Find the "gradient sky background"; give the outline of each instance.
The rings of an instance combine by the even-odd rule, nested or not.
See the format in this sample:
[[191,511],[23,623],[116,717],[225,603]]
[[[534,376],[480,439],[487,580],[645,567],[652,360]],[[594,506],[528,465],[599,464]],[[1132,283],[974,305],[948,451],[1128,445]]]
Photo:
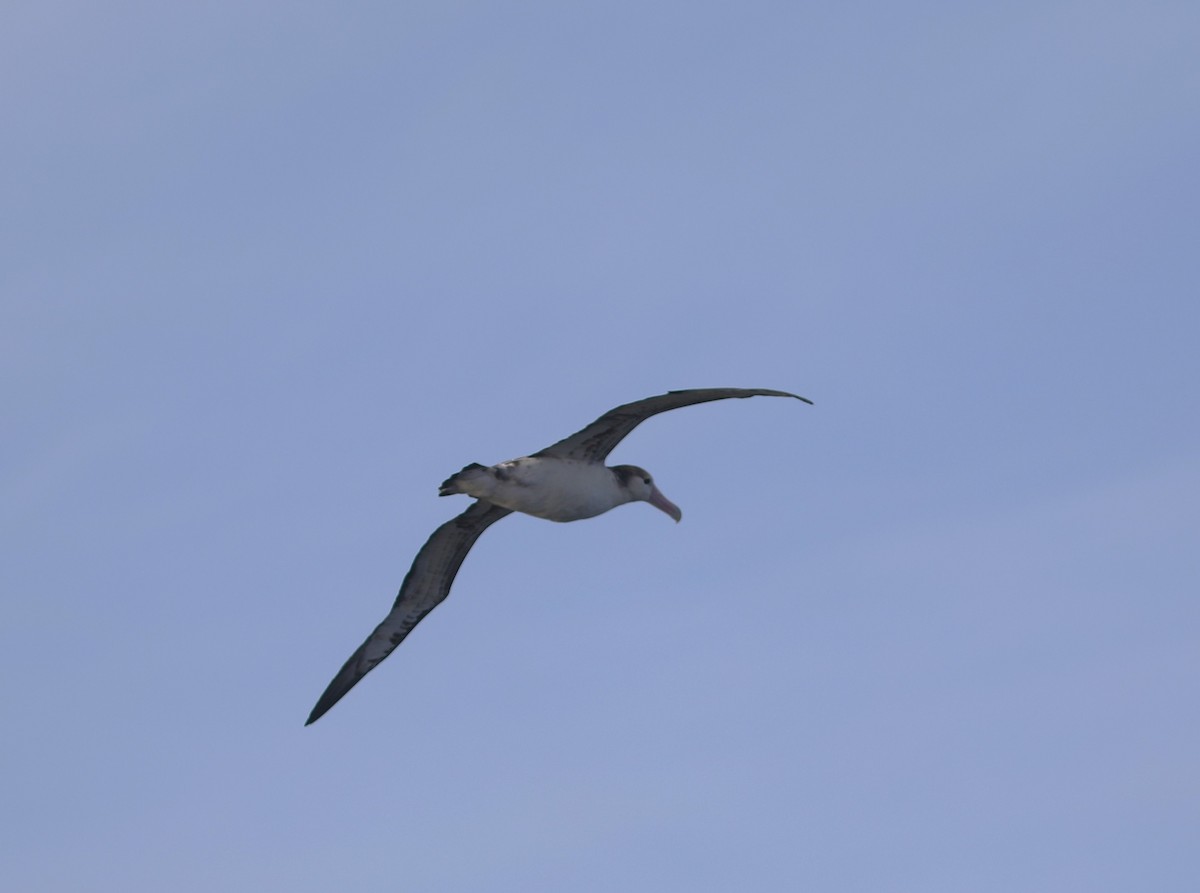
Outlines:
[[[0,35],[2,474],[3,888],[24,891],[730,891],[1190,891],[1200,874],[1200,10],[1194,2],[866,3],[17,3],[6,4]],[[646,466],[685,514],[680,526],[643,504],[570,526],[513,516],[483,535],[445,602],[392,657],[313,728],[301,724],[327,682],[388,608],[418,546],[467,501],[435,498],[438,481],[468,462],[505,460],[546,446],[615,405],[674,387],[781,387],[816,403],[760,399],[699,406],[648,421],[612,457]]]

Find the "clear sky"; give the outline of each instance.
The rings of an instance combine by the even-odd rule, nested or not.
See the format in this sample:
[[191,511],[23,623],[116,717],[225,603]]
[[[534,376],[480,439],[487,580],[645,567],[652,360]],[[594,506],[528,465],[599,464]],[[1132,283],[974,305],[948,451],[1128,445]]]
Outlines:
[[[0,407],[2,886],[13,891],[688,891],[1194,891],[1200,868],[1200,11],[1194,2],[843,3],[93,2],[15,0],[0,24]],[[437,483],[470,461],[494,462],[545,447],[617,404],[671,389],[715,385],[795,390],[816,404],[760,398],[689,408],[646,422],[611,457],[647,467],[685,516],[679,526],[644,504],[566,526],[515,515],[483,535],[446,603],[320,723],[301,725],[328,680],[387,610],[418,546],[467,500],[436,498]]]

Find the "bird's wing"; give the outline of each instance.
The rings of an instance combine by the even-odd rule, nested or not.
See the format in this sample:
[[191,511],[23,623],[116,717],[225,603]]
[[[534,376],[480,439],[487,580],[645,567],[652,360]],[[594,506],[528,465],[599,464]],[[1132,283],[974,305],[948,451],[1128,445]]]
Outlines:
[[390,612],[349,659],[324,691],[305,724],[312,724],[325,713],[371,670],[392,652],[424,617],[446,598],[460,566],[478,537],[492,524],[509,514],[510,510],[479,499],[462,513],[439,527],[417,554]]
[[564,439],[534,454],[536,456],[550,456],[590,461],[603,461],[615,446],[639,424],[655,414],[695,404],[730,398],[744,398],[754,396],[792,397],[811,404],[807,398],[781,391],[764,389],[711,388],[674,391],[622,405],[610,410],[588,426]]

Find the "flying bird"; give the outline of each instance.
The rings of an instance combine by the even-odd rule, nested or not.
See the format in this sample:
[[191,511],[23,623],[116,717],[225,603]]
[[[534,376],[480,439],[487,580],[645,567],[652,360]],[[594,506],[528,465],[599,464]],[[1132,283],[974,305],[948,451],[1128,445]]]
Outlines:
[[723,388],[673,391],[616,407],[576,433],[533,454],[490,466],[471,463],[440,485],[439,496],[466,494],[476,499],[462,514],[439,526],[417,554],[390,612],[354,653],[330,683],[310,713],[305,725],[315,722],[402,642],[417,624],[445,598],[466,555],[480,535],[494,523],[515,511],[558,522],[567,522],[593,517],[625,503],[644,500],[679,522],[682,512],[658,490],[649,472],[632,465],[605,466],[604,459],[635,427],[653,415],[690,405],[730,398],[761,396],[791,397],[812,404],[809,399],[778,390]]

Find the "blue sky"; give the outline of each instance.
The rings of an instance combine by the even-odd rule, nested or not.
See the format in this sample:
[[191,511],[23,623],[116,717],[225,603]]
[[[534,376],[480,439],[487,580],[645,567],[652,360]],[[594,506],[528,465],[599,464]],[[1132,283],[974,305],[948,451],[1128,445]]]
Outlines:
[[[0,268],[2,615],[5,888],[34,891],[485,890],[1190,891],[1200,870],[1200,536],[1199,301],[1200,13],[1192,3],[1050,2],[1008,4],[414,3],[10,3],[0,33]],[[311,729],[301,724],[329,678],[387,610],[417,547],[466,501],[436,498],[437,482],[469,461],[493,462],[542,448],[618,404],[677,387],[780,387],[816,403],[758,399],[694,407],[648,421],[612,457],[645,466],[685,515],[680,526],[642,504],[569,526],[513,516],[483,535],[449,597],[390,659]]]

